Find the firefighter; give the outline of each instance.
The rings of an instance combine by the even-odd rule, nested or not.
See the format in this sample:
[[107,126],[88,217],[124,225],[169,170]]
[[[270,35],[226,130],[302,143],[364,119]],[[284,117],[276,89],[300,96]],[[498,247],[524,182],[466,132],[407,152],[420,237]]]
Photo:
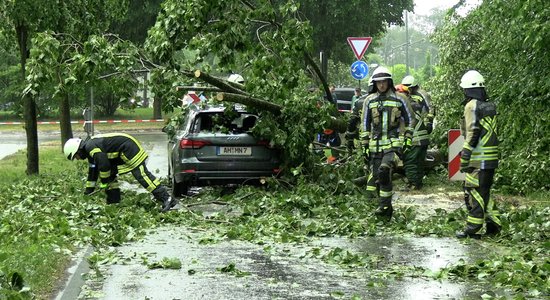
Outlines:
[[[391,220],[393,211],[392,202],[393,189],[392,182],[392,173],[396,166],[398,158],[411,144],[412,132],[410,127],[411,115],[405,99],[395,92],[391,71],[384,67],[379,67],[373,72],[372,79],[374,84],[372,93],[365,100],[363,104],[360,132],[360,138],[365,154],[369,158],[370,172],[367,182],[367,191],[374,192],[378,190],[379,198],[379,205],[374,214],[386,220]],[[402,120],[406,129],[402,138],[400,135],[400,125]]]
[[496,106],[493,102],[489,102],[485,89],[484,78],[478,71],[470,70],[461,77],[460,87],[464,90],[465,100],[461,103],[465,105],[461,128],[462,134],[465,138],[460,161],[460,170],[466,174],[464,186],[472,203],[464,231],[457,232],[456,237],[461,238],[469,237],[478,239],[482,236],[478,233],[486,222],[486,235],[494,235],[499,233],[501,229],[501,223],[493,201],[490,196],[490,191],[493,181],[495,170],[498,166],[499,158],[498,142],[496,122]]
[[119,184],[116,175],[130,172],[145,189],[153,194],[154,198],[162,204],[161,211],[165,212],[175,205],[176,201],[170,195],[165,186],[161,185],[160,181],[151,174],[146,167],[145,162],[148,156],[138,141],[132,136],[122,133],[98,134],[85,141],[78,138],[72,138],[67,141],[64,146],[64,154],[69,160],[78,159],[82,160],[87,159],[89,163],[88,175],[84,194],[89,195],[97,188],[105,190],[107,197],[106,202],[109,204],[119,203],[121,199]]
[[405,175],[408,180],[408,185],[407,189],[419,190],[423,187],[424,165],[427,153],[428,146],[430,142],[430,135],[433,129],[433,123],[434,115],[429,95],[424,91],[420,89],[414,77],[408,74],[402,81],[402,85],[407,87],[414,121],[412,126],[413,130],[412,147],[404,154],[403,161]]
[[347,148],[350,153],[355,149],[355,145],[354,140],[359,139],[359,131],[358,126],[360,122],[364,100],[365,100],[366,96],[373,93],[373,84],[372,79],[369,79],[369,84],[367,90],[367,95],[361,95],[359,96],[355,95],[354,98],[355,99],[352,103],[352,109],[350,117],[348,121],[348,126],[345,135],[344,134],[347,144]]

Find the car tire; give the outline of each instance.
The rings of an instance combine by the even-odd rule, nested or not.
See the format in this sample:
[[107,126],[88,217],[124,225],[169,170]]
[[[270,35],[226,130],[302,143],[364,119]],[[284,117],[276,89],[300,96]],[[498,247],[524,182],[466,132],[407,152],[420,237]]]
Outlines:
[[175,181],[175,177],[172,177],[172,195],[175,197],[180,197],[186,195],[187,195],[188,189],[189,188],[188,184],[184,183],[185,182],[178,183]]

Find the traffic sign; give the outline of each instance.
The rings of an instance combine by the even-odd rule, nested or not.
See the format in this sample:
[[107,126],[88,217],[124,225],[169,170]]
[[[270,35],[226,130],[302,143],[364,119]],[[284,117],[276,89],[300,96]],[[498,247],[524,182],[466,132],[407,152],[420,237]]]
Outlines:
[[368,65],[364,61],[360,61],[360,60],[353,63],[350,68],[351,74],[354,79],[361,80],[367,77],[369,72]]
[[372,37],[348,37],[347,40],[349,44],[352,48],[357,59],[360,61],[366,51],[372,40]]

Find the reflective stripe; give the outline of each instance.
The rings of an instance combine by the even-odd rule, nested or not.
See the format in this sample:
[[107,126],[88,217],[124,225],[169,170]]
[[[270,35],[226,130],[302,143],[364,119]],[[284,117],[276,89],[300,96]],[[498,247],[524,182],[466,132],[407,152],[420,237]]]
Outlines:
[[466,185],[469,187],[479,187],[479,179],[477,175],[479,173],[472,174],[474,173],[466,173],[465,177],[465,181],[469,184]]
[[100,171],[99,174],[100,178],[106,178],[110,177],[111,172],[110,170],[108,171]]
[[494,209],[494,201],[491,197],[489,200],[486,217],[496,224],[500,226],[502,225],[500,220],[499,218],[500,214],[499,211]]
[[110,152],[112,153],[107,153],[108,160],[109,159],[114,159],[119,157],[120,153],[118,152]]
[[96,181],[87,181],[85,187],[88,188],[96,187]]
[[482,209],[484,211],[485,211],[485,207],[483,198],[481,196],[478,192],[477,190],[473,189],[471,190],[471,194],[476,201]]
[[147,175],[144,171],[144,168],[142,163],[140,166],[139,164],[139,170],[143,178],[147,183],[147,190],[150,192],[152,192],[157,186]]
[[89,154],[90,157],[93,157],[96,153],[100,153],[102,152],[100,148],[95,148],[91,150]]
[[369,191],[376,191],[376,186],[367,185],[367,186],[366,190]]
[[380,197],[390,197],[394,194],[393,193],[392,191],[384,191],[380,190],[380,194],[379,192]]
[[147,157],[147,153],[142,150],[141,149],[139,153],[130,160],[126,160],[128,159],[123,156],[121,157],[125,163],[124,165],[120,165],[118,171],[119,169],[119,173],[123,174],[129,172],[139,166]]
[[467,217],[467,222],[470,223],[478,225],[482,225],[484,221],[483,219],[470,216]]

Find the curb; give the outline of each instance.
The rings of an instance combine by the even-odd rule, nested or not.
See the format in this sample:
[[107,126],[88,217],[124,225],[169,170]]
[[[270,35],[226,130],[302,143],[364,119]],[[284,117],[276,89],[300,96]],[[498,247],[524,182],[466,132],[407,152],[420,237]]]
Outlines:
[[75,264],[66,271],[69,275],[66,281],[64,286],[61,287],[61,291],[56,295],[55,300],[73,300],[78,298],[81,292],[82,287],[85,282],[82,276],[90,271],[89,265],[87,259],[92,253],[95,247],[89,246],[77,253],[76,258],[72,260]]

